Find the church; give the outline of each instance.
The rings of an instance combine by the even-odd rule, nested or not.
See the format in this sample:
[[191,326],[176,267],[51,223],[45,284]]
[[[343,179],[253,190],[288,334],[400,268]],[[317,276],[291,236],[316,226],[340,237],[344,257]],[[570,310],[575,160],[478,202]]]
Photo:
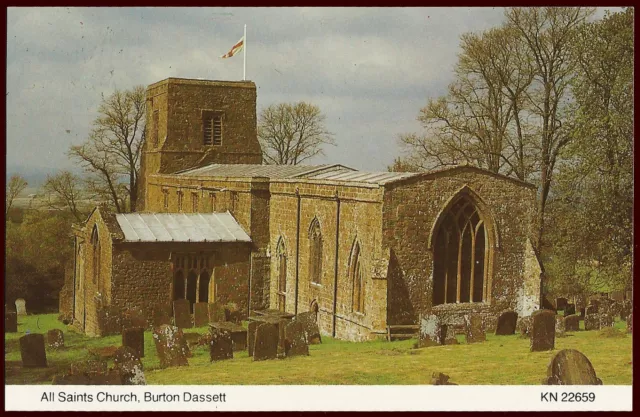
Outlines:
[[368,172],[337,164],[281,166],[262,164],[261,148],[257,138],[256,87],[253,82],[169,78],[150,85],[147,90],[146,139],[141,157],[139,207],[136,213],[117,214],[96,207],[84,224],[74,228],[75,250],[73,273],[62,292],[76,327],[90,336],[105,334],[99,319],[107,309],[139,309],[150,321],[156,309],[169,308],[176,299],[233,305],[245,319],[254,310],[270,308],[292,313],[314,311],[322,334],[345,340],[362,341],[386,335],[389,325],[417,324],[420,315],[435,314],[455,323],[471,312],[493,320],[504,310],[512,310],[524,317],[540,307],[541,267],[530,239],[535,229],[535,186],[471,166],[455,166],[419,173]]

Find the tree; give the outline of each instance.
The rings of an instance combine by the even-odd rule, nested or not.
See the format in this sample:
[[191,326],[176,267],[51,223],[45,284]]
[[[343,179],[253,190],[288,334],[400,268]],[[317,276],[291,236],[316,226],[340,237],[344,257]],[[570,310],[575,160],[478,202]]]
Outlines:
[[268,164],[285,165],[297,165],[308,159],[323,153],[322,146],[326,144],[335,145],[333,135],[325,128],[325,117],[321,112],[319,107],[305,102],[299,102],[294,104],[286,103],[269,106],[261,111],[258,124],[258,136],[262,149],[264,162]]
[[28,184],[26,180],[21,176],[16,174],[11,176],[6,186],[5,207],[5,215],[8,216],[9,212],[13,205],[15,198],[26,188]]
[[140,157],[145,136],[146,93],[143,86],[137,86],[130,90],[123,91],[117,90],[107,98],[103,98],[98,110],[99,115],[93,123],[93,127],[86,142],[78,146],[71,146],[68,156],[80,162],[90,176],[87,180],[87,189],[102,199],[110,202],[118,213],[136,210]]
[[82,180],[71,172],[64,170],[53,176],[48,176],[43,188],[44,193],[47,197],[47,203],[50,208],[57,210],[68,210],[78,222],[83,222],[86,218],[86,212],[82,206],[82,201],[85,193],[82,184]]

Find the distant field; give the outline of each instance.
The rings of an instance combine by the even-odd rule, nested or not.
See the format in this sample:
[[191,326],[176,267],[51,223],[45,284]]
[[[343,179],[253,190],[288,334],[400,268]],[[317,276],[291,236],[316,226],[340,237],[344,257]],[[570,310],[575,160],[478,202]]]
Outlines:
[[[632,335],[620,332],[618,337],[605,337],[598,331],[568,333],[568,337],[556,338],[556,351],[530,353],[528,340],[517,336],[496,336],[488,333],[486,342],[469,345],[459,338],[461,344],[417,349],[413,349],[414,340],[392,342],[382,341],[355,343],[336,340],[325,337],[321,345],[310,345],[310,356],[255,362],[245,352],[235,353],[232,360],[210,363],[207,347],[199,347],[195,349],[187,367],[160,369],[152,334],[149,330],[145,335],[145,356],[143,360],[147,382],[153,385],[266,385],[277,384],[304,385],[333,385],[356,384],[361,385],[429,384],[433,372],[442,372],[450,376],[452,382],[462,385],[539,385],[546,374],[546,368],[551,358],[559,349],[578,349],[590,359],[598,375],[606,385],[632,385]],[[6,384],[50,384],[54,375],[69,367],[71,362],[90,358],[86,348],[121,344],[121,337],[90,338],[71,331],[56,319],[56,314],[23,317],[19,323],[19,333],[5,333],[6,349]],[[27,330],[43,333],[52,328],[59,328],[64,331],[66,348],[58,351],[47,350],[49,367],[44,369],[25,369],[21,367],[18,338]],[[204,334],[207,328],[185,330]],[[617,322],[616,328],[625,329],[625,322]]]

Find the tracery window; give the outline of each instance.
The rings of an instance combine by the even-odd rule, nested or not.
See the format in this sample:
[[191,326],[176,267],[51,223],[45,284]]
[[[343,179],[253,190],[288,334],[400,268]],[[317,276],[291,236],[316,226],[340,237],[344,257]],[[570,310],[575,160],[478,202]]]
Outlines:
[[310,282],[317,284],[321,284],[322,270],[322,235],[319,222],[317,218],[314,218],[309,229],[309,272]]

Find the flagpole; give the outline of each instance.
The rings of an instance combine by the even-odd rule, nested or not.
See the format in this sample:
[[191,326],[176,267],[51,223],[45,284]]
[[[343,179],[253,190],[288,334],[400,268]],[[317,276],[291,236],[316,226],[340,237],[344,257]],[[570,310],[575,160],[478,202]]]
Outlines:
[[244,26],[244,38],[243,57],[243,80],[246,80],[246,51],[247,47],[246,28],[246,23]]

